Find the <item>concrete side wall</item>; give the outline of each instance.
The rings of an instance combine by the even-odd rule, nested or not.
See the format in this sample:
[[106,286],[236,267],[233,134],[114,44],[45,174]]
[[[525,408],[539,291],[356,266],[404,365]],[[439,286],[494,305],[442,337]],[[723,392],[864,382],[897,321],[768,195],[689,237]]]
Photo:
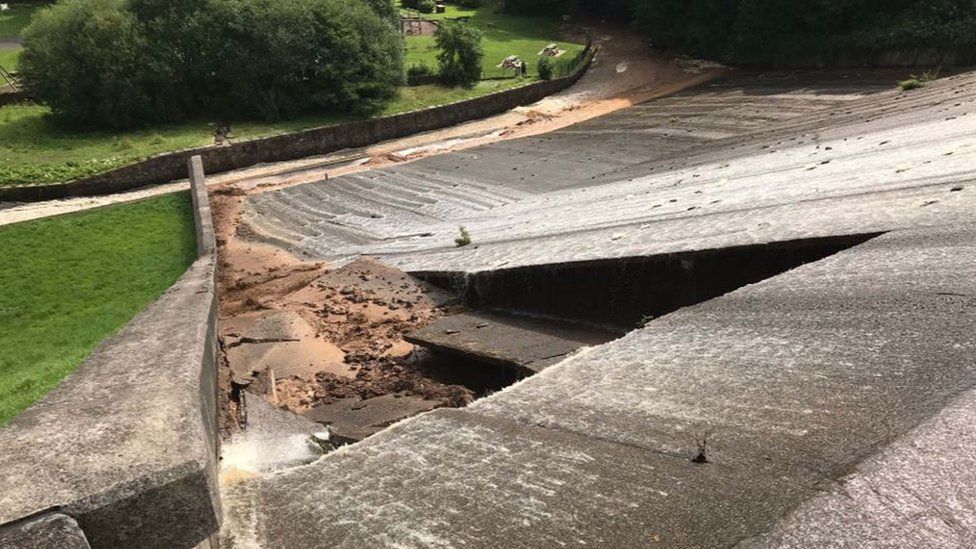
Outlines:
[[216,363],[216,260],[213,229],[199,159],[190,162],[200,256],[169,290],[93,353],[90,358],[52,392],[0,430],[0,474],[4,487],[0,494],[0,547],[195,547],[218,529],[221,514],[217,486]]
[[495,93],[473,99],[406,113],[345,124],[328,126],[290,134],[257,139],[220,147],[209,147],[164,154],[94,176],[62,184],[0,188],[0,201],[38,201],[68,197],[101,195],[169,181],[185,177],[185,166],[190,157],[200,155],[208,173],[218,173],[262,163],[297,159],[366,145],[450,126],[504,112],[518,106],[530,104],[569,87],[582,77],[595,55],[595,47],[587,51],[579,69],[568,76]]

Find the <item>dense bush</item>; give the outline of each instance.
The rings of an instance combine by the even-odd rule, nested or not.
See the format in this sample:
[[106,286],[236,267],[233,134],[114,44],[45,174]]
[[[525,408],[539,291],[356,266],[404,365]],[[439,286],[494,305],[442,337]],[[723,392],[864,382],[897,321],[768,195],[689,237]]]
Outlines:
[[84,2],[65,2],[37,13],[33,24],[25,31],[24,40],[26,50],[21,56],[19,72],[23,84],[32,95],[49,103],[54,112],[76,121],[107,120],[118,126],[160,120],[179,112],[179,105],[168,106],[165,100],[165,91],[154,86],[166,77],[166,69],[142,63],[141,58],[150,52],[150,47],[135,17],[125,6],[124,0],[91,0]]
[[539,59],[537,66],[538,76],[543,80],[551,80],[554,73],[554,64],[551,58],[547,56],[544,56]]
[[435,42],[438,50],[439,74],[442,81],[450,85],[472,86],[480,79],[482,70],[482,62],[484,54],[482,46],[482,35],[478,30],[460,21],[445,21],[439,27],[435,34]]
[[66,0],[38,14],[26,32],[20,71],[29,94],[51,106],[55,113],[74,122],[100,126],[123,127],[170,120],[201,113],[229,118],[254,117],[277,119],[313,110],[321,112],[367,112],[377,109],[394,96],[403,79],[402,39],[388,18],[374,12],[382,3],[335,0],[86,0]]
[[222,111],[227,116],[240,116],[254,113],[266,119],[288,117],[311,110],[331,112],[374,112],[395,95],[397,87],[403,82],[402,40],[397,32],[362,3],[331,0],[210,0],[216,11],[213,34],[223,38],[214,45],[213,59],[221,61],[214,67],[213,82],[218,86],[209,109]]
[[929,58],[938,58],[941,54],[965,63],[976,61],[976,0],[939,0],[920,2],[913,0],[809,0],[803,3],[792,0],[630,0],[635,24],[647,34],[655,46],[718,59],[747,64],[793,64],[812,65],[883,63],[895,59],[900,54],[927,53]]
[[393,0],[363,0],[378,15],[382,18],[395,23],[399,21],[399,11],[396,7]]
[[414,77],[429,76],[433,74],[432,68],[425,64],[422,63],[418,64],[413,64],[408,67],[407,72],[408,77]]
[[417,8],[420,12],[425,14],[429,14],[434,12],[436,7],[434,0],[419,0],[417,3]]
[[556,17],[560,16],[568,12],[574,3],[572,0],[505,0],[504,5],[504,11],[517,14],[545,14]]
[[483,4],[482,0],[455,0],[455,4],[462,8],[469,9],[475,9],[481,7]]

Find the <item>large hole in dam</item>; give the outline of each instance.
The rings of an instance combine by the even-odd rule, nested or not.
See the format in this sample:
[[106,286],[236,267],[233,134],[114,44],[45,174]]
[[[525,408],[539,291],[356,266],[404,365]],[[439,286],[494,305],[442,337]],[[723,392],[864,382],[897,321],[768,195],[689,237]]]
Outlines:
[[537,372],[582,347],[605,343],[672,311],[706,301],[747,285],[826,257],[876,237],[878,233],[799,240],[649,256],[512,268],[471,274],[432,272],[412,273],[418,277],[458,295],[466,312],[444,317],[407,336],[410,342],[443,353],[497,367],[511,381]]
[[[605,344],[678,309],[705,301],[863,243],[878,233],[811,239],[656,255],[512,268],[472,274],[422,272],[407,274],[370,260],[360,260],[326,273],[296,295],[316,316],[319,337],[302,339],[309,326],[293,312],[267,311],[246,314],[231,323],[252,322],[237,334],[228,323],[224,330],[235,337],[224,341],[231,370],[244,375],[232,385],[247,430],[278,431],[277,427],[262,427],[256,419],[245,393],[301,416],[311,424],[327,425],[337,444],[357,442],[405,418],[442,406],[458,407],[502,389],[567,358],[582,348]],[[287,377],[286,362],[313,355],[331,344],[319,336],[331,338],[345,354],[344,363],[331,365],[346,374],[320,373],[305,378]],[[295,332],[275,343],[257,336],[282,330]],[[247,442],[263,448],[280,446],[261,435]],[[404,342],[409,351],[396,357],[389,354]],[[402,336],[401,343],[374,348],[377,341],[395,342]],[[275,363],[261,373],[254,373],[262,363]],[[260,453],[244,448],[250,459]],[[315,455],[297,452],[305,460]]]

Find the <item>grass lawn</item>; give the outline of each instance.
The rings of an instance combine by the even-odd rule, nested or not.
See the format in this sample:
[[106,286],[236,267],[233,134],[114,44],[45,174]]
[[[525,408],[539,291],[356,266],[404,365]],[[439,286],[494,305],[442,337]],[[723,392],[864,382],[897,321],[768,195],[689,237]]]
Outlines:
[[[0,49],[0,66],[1,66],[8,71],[12,72],[16,72],[17,70],[21,48],[16,48],[14,49]],[[6,82],[0,81],[0,87]]]
[[[213,144],[213,126],[204,121],[167,125],[140,131],[116,132],[67,130],[58,126],[49,114],[49,108],[35,105],[11,105],[0,108],[0,186],[59,182],[95,174],[161,153]],[[403,88],[398,99],[390,103],[381,114],[392,114],[469,98],[517,86],[525,81],[483,81],[472,89],[423,86]],[[278,134],[351,120],[351,117],[318,115],[275,123],[259,122],[244,122],[232,124],[232,134],[235,139],[245,139]]]
[[9,4],[10,10],[0,13],[0,38],[9,38],[19,36],[22,30],[29,24],[34,12],[45,4],[29,4],[10,2]]
[[[490,6],[469,10],[447,5],[446,14],[423,14],[422,18],[439,20],[444,18],[467,17],[468,23],[480,29],[484,35],[484,53],[483,79],[513,75],[511,71],[504,71],[496,67],[509,55],[518,55],[528,62],[530,76],[537,76],[538,53],[549,43],[555,43],[567,52],[554,60],[558,64],[567,65],[580,52],[584,49],[584,45],[559,40],[559,20],[543,17],[513,16],[494,12],[497,8]],[[406,66],[423,64],[435,70],[437,66],[434,36],[407,36],[406,41],[407,49]]]
[[137,202],[0,227],[0,346],[0,425],[4,424],[53,388],[86,358],[102,340],[115,333],[173,283],[195,258],[196,248],[190,198],[187,192]]

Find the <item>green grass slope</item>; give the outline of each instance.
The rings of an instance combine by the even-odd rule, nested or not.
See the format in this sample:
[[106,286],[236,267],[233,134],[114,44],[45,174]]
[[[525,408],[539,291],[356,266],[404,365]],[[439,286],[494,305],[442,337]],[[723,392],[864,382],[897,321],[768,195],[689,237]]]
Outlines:
[[0,227],[0,362],[0,425],[4,424],[53,388],[88,356],[101,341],[115,333],[173,283],[194,260],[196,249],[191,203],[188,192],[137,202]]

